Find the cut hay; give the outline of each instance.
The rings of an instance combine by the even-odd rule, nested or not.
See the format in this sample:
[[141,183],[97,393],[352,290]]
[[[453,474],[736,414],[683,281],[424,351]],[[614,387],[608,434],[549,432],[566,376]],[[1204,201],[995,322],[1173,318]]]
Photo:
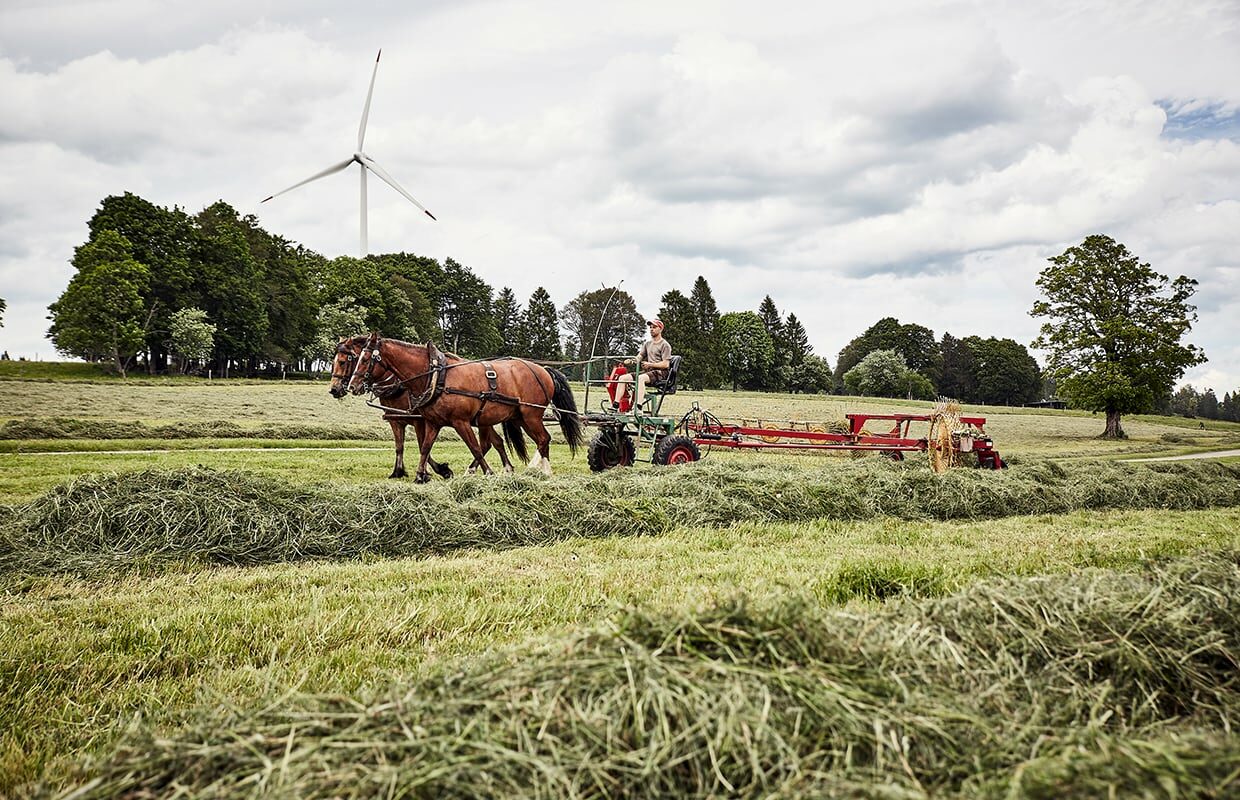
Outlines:
[[212,438],[227,439],[372,440],[392,438],[389,429],[384,426],[273,424],[245,427],[230,421],[181,422],[153,425],[138,421],[99,420],[56,417],[36,417],[28,419],[10,420],[0,424],[0,440],[58,440],[179,439]]
[[1240,466],[1205,462],[1131,465],[1109,462],[1035,463],[1000,472],[959,469],[940,477],[921,464],[894,464],[870,458],[811,471],[795,467],[705,463],[670,469],[618,471],[591,476],[473,476],[422,486],[402,482],[368,487],[304,486],[248,472],[190,468],[80,477],[14,510],[0,529],[0,572],[104,574],[119,568],[186,562],[245,565],[313,559],[432,555],[467,548],[501,548],[546,544],[576,536],[602,537],[658,534],[679,527],[723,527],[742,522],[796,522],[820,519],[856,520],[887,516],[905,519],[977,519],[1098,509],[1194,509],[1240,505]]
[[896,602],[873,612],[829,610],[803,599],[756,606],[735,600],[703,612],[673,616],[630,611],[601,628],[534,647],[443,666],[437,673],[370,698],[273,696],[239,708],[203,708],[197,720],[172,733],[135,727],[121,744],[79,772],[83,797],[576,797],[1072,797],[1235,797],[1240,789],[1240,553],[1181,559],[1134,574],[1093,570],[1078,575],[986,582],[944,599]]

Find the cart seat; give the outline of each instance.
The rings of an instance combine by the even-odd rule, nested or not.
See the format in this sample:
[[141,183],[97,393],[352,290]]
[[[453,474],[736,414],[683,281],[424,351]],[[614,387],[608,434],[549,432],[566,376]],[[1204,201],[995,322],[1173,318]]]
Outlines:
[[654,390],[662,394],[667,395],[675,394],[679,371],[683,356],[674,355],[669,357],[669,368],[667,371],[667,375],[663,380],[657,381],[652,381],[648,383],[648,390]]

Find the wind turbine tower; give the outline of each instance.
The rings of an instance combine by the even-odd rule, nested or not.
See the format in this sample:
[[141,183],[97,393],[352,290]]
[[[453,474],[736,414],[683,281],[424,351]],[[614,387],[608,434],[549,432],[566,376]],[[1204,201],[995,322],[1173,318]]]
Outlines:
[[373,159],[364,152],[363,148],[372,96],[381,54],[381,49],[376,59],[360,122],[356,149],[350,158],[329,167],[264,199],[263,203],[308,183],[344,170],[354,163],[359,164],[360,188],[360,256],[364,258],[368,254],[367,199],[367,173],[372,172],[420,209],[433,220],[437,219]]

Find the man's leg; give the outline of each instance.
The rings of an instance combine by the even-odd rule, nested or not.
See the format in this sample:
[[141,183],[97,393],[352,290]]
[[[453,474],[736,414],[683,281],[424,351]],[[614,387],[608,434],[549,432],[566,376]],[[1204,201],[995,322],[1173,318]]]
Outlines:
[[641,405],[644,399],[645,389],[649,379],[649,375],[643,372],[639,376],[636,382],[636,387],[635,402],[637,406]]
[[[628,385],[633,382],[633,375],[626,373],[617,377],[618,393],[622,399],[628,390]],[[615,396],[613,394],[612,401],[613,408],[624,403],[617,403]]]

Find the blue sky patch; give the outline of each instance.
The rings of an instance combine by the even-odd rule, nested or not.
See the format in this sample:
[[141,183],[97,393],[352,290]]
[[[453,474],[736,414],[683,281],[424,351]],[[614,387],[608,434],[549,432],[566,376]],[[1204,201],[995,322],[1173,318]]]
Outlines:
[[1167,113],[1167,121],[1162,134],[1166,138],[1194,141],[1209,139],[1225,139],[1240,140],[1240,109],[1229,109],[1221,104],[1215,103],[1203,105],[1165,100],[1161,100],[1157,103]]

